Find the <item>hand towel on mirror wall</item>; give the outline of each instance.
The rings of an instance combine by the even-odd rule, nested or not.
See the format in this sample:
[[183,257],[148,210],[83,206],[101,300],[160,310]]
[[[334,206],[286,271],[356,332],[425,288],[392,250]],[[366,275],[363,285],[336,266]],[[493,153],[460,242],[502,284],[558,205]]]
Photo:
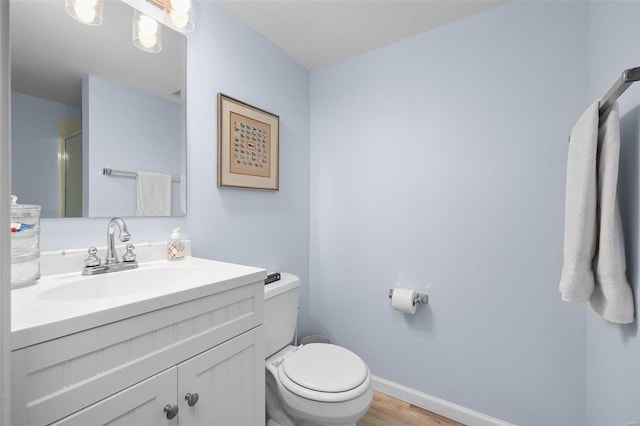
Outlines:
[[171,175],[158,173],[144,172],[137,172],[137,208],[136,212],[137,216],[171,216]]

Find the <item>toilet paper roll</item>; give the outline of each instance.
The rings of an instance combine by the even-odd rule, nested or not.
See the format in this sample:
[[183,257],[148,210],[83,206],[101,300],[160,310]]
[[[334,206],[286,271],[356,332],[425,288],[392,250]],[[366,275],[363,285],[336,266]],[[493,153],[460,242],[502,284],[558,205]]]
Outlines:
[[395,288],[392,295],[391,302],[393,308],[401,312],[409,314],[415,314],[416,310],[416,305],[413,304],[413,300],[415,299],[416,295],[416,291],[412,290],[399,288]]

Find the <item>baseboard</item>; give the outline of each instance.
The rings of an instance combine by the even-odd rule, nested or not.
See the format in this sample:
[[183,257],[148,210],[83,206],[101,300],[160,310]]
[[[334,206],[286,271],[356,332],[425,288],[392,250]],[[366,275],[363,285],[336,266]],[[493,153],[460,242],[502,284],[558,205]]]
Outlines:
[[471,426],[514,426],[513,424],[494,418],[484,414],[430,395],[393,382],[376,376],[372,376],[373,389],[416,406],[427,410],[461,423]]

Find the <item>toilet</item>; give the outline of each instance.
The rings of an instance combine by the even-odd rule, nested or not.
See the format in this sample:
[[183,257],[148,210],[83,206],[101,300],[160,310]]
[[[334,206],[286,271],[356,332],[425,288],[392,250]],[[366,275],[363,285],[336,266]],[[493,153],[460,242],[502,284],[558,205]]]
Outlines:
[[297,346],[290,345],[294,336],[297,316],[300,279],[293,275],[281,272],[281,279],[265,286],[264,314],[266,369],[266,405],[268,426],[305,426],[354,425],[367,412],[373,397],[370,371],[360,357],[345,348],[336,345],[324,343],[313,343]]

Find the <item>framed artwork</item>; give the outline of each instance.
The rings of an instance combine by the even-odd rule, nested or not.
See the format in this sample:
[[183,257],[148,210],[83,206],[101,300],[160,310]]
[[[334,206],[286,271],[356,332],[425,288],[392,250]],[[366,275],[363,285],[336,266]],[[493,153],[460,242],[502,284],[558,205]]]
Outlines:
[[218,187],[226,187],[274,190],[279,190],[279,117],[275,115],[222,94],[218,92]]

